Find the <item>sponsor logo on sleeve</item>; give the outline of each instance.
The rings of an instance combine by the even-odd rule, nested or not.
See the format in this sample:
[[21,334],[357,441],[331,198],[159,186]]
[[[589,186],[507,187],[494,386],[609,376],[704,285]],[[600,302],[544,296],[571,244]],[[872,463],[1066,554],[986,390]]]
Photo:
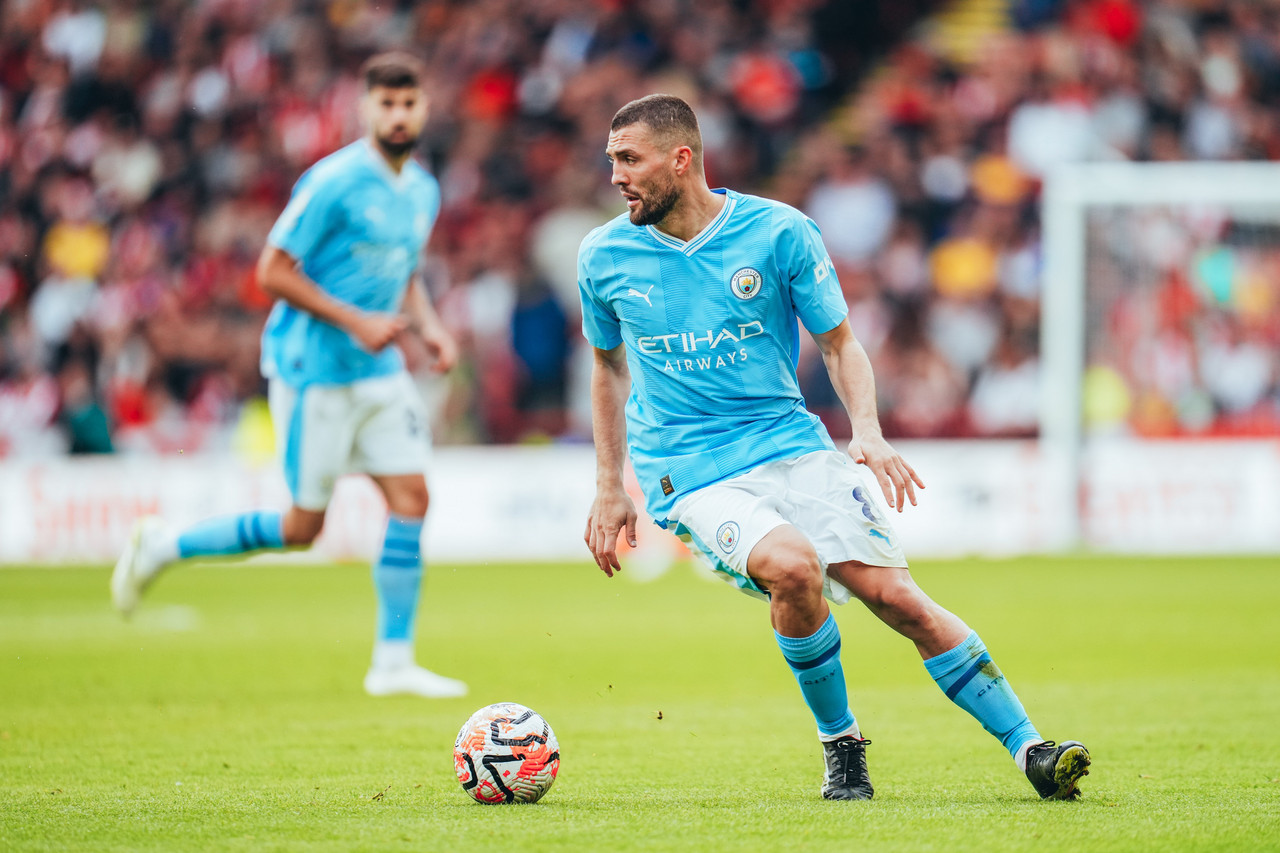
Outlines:
[[827,277],[829,273],[834,271],[834,265],[829,256],[825,256],[819,259],[815,268],[815,281],[819,283],[823,282]]

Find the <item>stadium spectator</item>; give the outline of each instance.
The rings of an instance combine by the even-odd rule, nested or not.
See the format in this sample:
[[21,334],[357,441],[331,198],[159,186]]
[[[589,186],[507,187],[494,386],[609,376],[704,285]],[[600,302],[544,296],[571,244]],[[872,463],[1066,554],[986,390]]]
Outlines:
[[[1280,13],[1273,4],[1209,0],[1016,0],[1012,27],[961,56],[921,35],[898,42],[906,25],[936,5],[930,1],[621,3],[426,0],[418,3],[112,3],[63,0],[0,6],[0,335],[5,393],[28,400],[5,424],[4,452],[57,453],[58,348],[79,322],[100,351],[90,382],[117,449],[229,447],[242,411],[261,394],[254,339],[269,307],[253,280],[252,261],[298,173],[355,136],[356,67],[377,49],[411,46],[426,62],[436,110],[419,153],[441,180],[445,202],[427,263],[433,293],[464,327],[464,369],[446,386],[437,433],[451,441],[584,440],[588,433],[582,342],[572,330],[564,345],[551,329],[577,326],[571,262],[581,235],[617,211],[598,140],[618,102],[653,91],[672,91],[694,104],[704,129],[709,179],[798,205],[818,221],[847,286],[853,321],[883,379],[881,408],[889,435],[1019,435],[1033,432],[1022,409],[993,411],[992,380],[1035,356],[1040,292],[1038,179],[1051,163],[1066,160],[1280,159]],[[1280,432],[1280,382],[1256,366],[1280,353],[1280,306],[1247,287],[1224,302],[1191,283],[1189,309],[1204,315],[1162,346],[1189,365],[1186,381],[1157,381],[1125,356],[1096,362],[1120,373],[1132,396],[1130,430]],[[1221,249],[1257,270],[1275,262],[1276,250],[1230,244],[1236,231],[1225,225],[1212,240],[1195,234],[1197,250]],[[832,397],[822,372],[804,364],[800,376],[816,410]],[[502,327],[468,329],[468,308],[491,299]],[[1246,369],[1249,381],[1205,378],[1225,365]],[[1114,347],[1128,346],[1118,319],[1107,324]],[[1166,296],[1183,286],[1167,278],[1151,285]],[[1135,297],[1115,303],[1112,314],[1135,310]]]

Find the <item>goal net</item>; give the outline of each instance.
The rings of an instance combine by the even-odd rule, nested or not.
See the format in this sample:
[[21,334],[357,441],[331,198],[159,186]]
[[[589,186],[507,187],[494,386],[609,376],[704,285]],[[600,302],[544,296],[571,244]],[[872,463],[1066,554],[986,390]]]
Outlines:
[[1183,551],[1268,551],[1280,548],[1280,435],[1280,163],[1107,164],[1077,165],[1053,175],[1044,188],[1045,286],[1042,323],[1044,391],[1040,431],[1047,450],[1070,468],[1065,505],[1077,508],[1073,534],[1078,544],[1110,550]]

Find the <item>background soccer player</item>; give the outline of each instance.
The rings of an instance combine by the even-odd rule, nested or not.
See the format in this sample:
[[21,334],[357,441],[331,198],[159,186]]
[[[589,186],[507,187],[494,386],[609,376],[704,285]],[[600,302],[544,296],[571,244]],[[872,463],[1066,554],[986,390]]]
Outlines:
[[262,359],[279,446],[293,503],[288,512],[260,511],[209,519],[176,533],[157,519],[143,519],[113,572],[112,591],[115,607],[128,614],[159,570],[180,559],[309,545],[320,532],[337,477],[346,472],[366,472],[384,495],[390,512],[384,542],[372,570],[377,602],[377,640],[364,686],[371,694],[410,693],[433,697],[463,696],[466,685],[415,665],[412,638],[422,573],[420,542],[429,496],[423,472],[430,440],[425,409],[394,340],[411,328],[421,335],[438,371],[446,371],[456,362],[457,348],[413,275],[441,203],[437,182],[410,155],[429,114],[421,64],[411,55],[391,53],[372,57],[363,68],[366,91],[361,106],[368,136],[319,161],[298,180],[290,201],[270,233],[258,267],[261,286],[278,301],[264,331]]
[[[598,488],[584,537],[600,568],[609,576],[620,568],[615,548],[621,531],[634,546],[637,511],[624,490],[622,475],[627,445],[651,515],[659,525],[672,530],[741,589],[767,598],[776,639],[816,719],[827,765],[821,794],[830,799],[869,799],[873,793],[864,758],[867,744],[849,707],[840,657],[840,634],[823,595],[840,604],[855,596],[885,623],[914,642],[938,687],[1001,741],[1043,798],[1071,798],[1090,761],[1083,744],[1044,742],[976,633],[925,595],[911,579],[899,540],[872,497],[876,487],[898,512],[924,483],[880,434],[870,362],[846,320],[847,306],[815,224],[787,205],[706,185],[701,136],[691,107],[675,96],[653,95],[625,105],[613,118],[606,151],[629,212],[594,231],[581,243],[578,272],[586,338],[595,349],[591,391]],[[814,337],[854,430],[847,454],[838,452],[820,421],[805,409],[796,378],[798,319]]]

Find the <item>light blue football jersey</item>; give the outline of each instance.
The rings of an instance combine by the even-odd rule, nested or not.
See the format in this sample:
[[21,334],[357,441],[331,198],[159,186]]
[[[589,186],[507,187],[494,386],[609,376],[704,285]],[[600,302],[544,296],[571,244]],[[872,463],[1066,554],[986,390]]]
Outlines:
[[[297,259],[303,272],[327,294],[366,312],[397,313],[441,205],[437,180],[410,158],[397,176],[368,139],[361,139],[320,160],[298,179],[290,201],[268,235],[268,242]],[[394,344],[375,354],[364,349],[346,332],[280,300],[274,307],[263,332],[262,367],[265,376],[278,377],[297,388],[311,384],[347,384],[361,379],[390,374],[404,368],[403,356]]]
[[624,214],[589,233],[580,247],[578,269],[584,335],[592,346],[609,351],[624,343],[633,386],[625,409],[631,461],[645,495],[648,513],[663,527],[675,501],[692,491],[745,472],[767,462],[835,447],[819,419],[806,410],[796,376],[800,321],[812,334],[833,330],[847,315],[847,306],[816,224],[786,204],[727,190],[715,190],[727,196],[720,214],[687,244],[650,226],[635,227]]

